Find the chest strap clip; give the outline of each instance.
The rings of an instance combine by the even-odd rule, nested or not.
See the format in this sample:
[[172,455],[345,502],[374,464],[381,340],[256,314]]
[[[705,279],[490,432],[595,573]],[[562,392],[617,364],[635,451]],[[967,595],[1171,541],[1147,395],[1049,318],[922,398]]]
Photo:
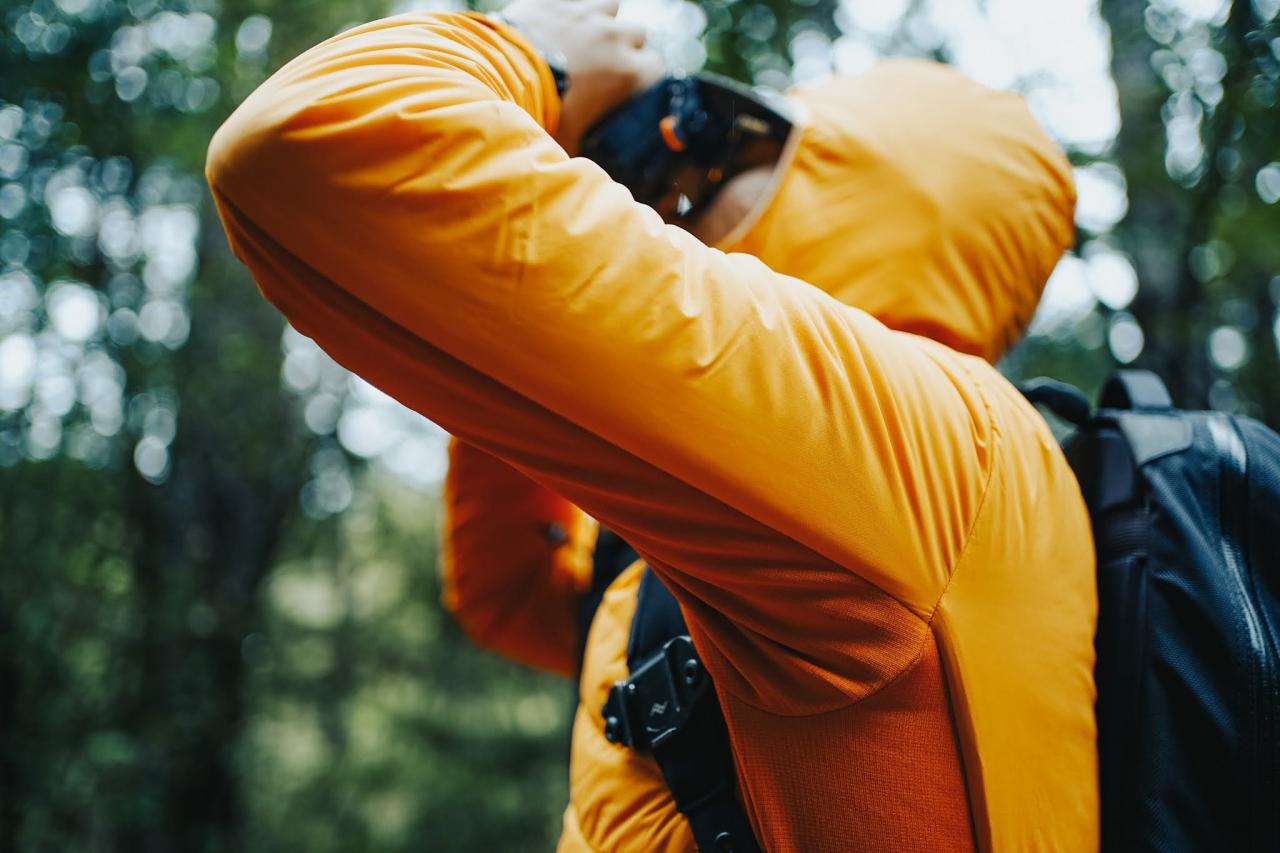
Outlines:
[[648,659],[625,680],[615,683],[602,710],[605,723],[605,736],[611,743],[624,745],[637,750],[653,749],[681,731],[688,723],[694,711],[710,691],[710,680],[706,677],[699,657],[689,636],[681,635],[667,641],[659,652]]

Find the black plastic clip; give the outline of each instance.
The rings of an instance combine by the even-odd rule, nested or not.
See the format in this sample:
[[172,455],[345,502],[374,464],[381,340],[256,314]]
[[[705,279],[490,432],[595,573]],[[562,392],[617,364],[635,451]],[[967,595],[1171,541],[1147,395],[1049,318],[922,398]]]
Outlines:
[[605,735],[610,742],[638,749],[652,749],[676,734],[686,725],[698,704],[709,691],[710,684],[691,640],[688,636],[677,636],[666,643],[661,650],[646,661],[625,680],[615,683],[602,710],[605,723]]

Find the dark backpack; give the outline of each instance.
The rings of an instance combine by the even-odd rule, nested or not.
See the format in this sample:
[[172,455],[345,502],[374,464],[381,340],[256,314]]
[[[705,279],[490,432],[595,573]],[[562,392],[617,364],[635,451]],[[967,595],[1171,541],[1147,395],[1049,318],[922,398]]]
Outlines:
[[1176,411],[1162,381],[1147,371],[1119,371],[1105,384],[1097,411],[1073,388],[1046,379],[1027,384],[1023,393],[1079,427],[1063,445],[1091,514],[1098,560],[1097,707],[1103,849],[1119,851],[1280,851],[1280,490],[1280,436],[1252,419],[1219,413]]
[[[1103,850],[1110,851],[1280,851],[1280,436],[1254,420],[1218,413],[1176,411],[1162,382],[1148,371],[1119,371],[1105,384],[1097,412],[1077,389],[1049,379],[1024,384],[1023,393],[1078,427],[1063,446],[1091,514],[1097,553],[1099,609],[1096,676]],[[603,711],[610,740],[654,752],[702,849],[757,849],[735,797],[732,764],[715,695],[703,679],[690,686],[682,679],[688,669],[702,673],[675,601],[647,568],[627,650],[632,677],[616,685]],[[607,562],[610,581],[619,568],[612,548]]]
[[[675,598],[649,566],[644,566],[626,651],[630,677],[614,685],[602,710],[606,738],[613,743],[651,754],[663,775],[678,810],[686,817],[699,850],[718,853],[759,853],[759,848],[737,794],[737,782],[727,728],[708,673],[704,669]],[[583,651],[587,631],[608,585],[637,559],[637,555],[621,538],[602,527],[595,551],[591,589],[584,599],[580,620]]]

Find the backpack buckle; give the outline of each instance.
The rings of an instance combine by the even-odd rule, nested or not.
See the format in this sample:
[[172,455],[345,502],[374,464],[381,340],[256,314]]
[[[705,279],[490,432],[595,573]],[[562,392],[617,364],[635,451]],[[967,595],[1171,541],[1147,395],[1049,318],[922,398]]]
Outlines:
[[655,748],[676,734],[687,724],[699,702],[708,692],[710,684],[690,637],[683,635],[669,640],[658,652],[633,671],[628,679],[615,683],[602,710],[605,723],[605,737],[612,743],[627,746],[638,750]]

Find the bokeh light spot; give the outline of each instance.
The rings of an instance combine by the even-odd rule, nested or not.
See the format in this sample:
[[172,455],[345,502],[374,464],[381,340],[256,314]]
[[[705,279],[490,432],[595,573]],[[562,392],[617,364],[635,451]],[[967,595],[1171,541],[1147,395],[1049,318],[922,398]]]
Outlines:
[[116,94],[125,103],[136,101],[146,89],[148,82],[147,72],[139,66],[128,66],[120,71],[116,76]]
[[1120,222],[1128,211],[1127,187],[1123,174],[1114,164],[1098,162],[1075,170],[1074,174],[1078,198],[1075,215],[1077,224],[1083,229],[1099,234],[1110,230]]
[[152,436],[145,436],[136,444],[133,456],[135,466],[144,479],[154,484],[162,483],[167,478],[169,471],[169,453],[166,444]]
[[1272,162],[1261,168],[1255,178],[1255,187],[1260,198],[1267,204],[1273,204],[1280,200],[1280,162]]
[[1137,294],[1139,285],[1137,274],[1132,262],[1128,257],[1121,253],[1102,246],[1095,242],[1089,245],[1086,255],[1087,276],[1090,288],[1099,301],[1112,310],[1120,310],[1129,306]]
[[247,17],[241,24],[237,30],[235,38],[236,50],[243,56],[258,56],[266,52],[272,33],[272,22],[267,16],[258,14]]
[[83,186],[64,186],[50,193],[48,199],[50,213],[54,227],[61,233],[68,236],[83,236],[93,232],[97,224],[97,201],[93,194]]
[[48,313],[54,329],[65,339],[76,342],[86,342],[97,333],[101,325],[103,312],[101,302],[96,292],[81,284],[73,282],[62,282],[52,286],[46,298]]
[[1240,330],[1231,326],[1223,326],[1214,330],[1209,336],[1208,343],[1209,354],[1214,363],[1223,370],[1232,371],[1239,369],[1248,359],[1249,355],[1248,340]]
[[1145,345],[1145,337],[1142,329],[1134,317],[1126,312],[1120,312],[1112,317],[1108,333],[1108,344],[1114,358],[1121,364],[1128,364],[1134,361],[1141,353]]
[[29,398],[31,385],[35,374],[37,351],[33,338],[25,333],[11,334],[0,341],[0,409],[11,410],[23,407]]

